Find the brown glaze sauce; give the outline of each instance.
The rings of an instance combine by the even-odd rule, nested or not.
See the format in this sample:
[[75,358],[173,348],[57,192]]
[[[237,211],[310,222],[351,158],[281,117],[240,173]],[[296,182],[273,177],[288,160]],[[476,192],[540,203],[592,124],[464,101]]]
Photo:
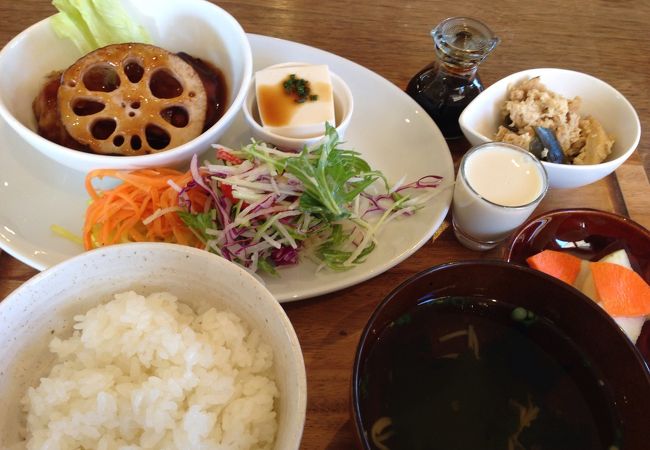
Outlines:
[[228,91],[225,79],[223,73],[217,67],[206,61],[191,56],[183,52],[176,54],[191,65],[200,77],[204,85],[208,100],[208,108],[207,110],[204,131],[211,127],[222,117],[225,112],[227,104],[227,95]]
[[61,81],[61,76],[62,72],[52,72],[47,78],[43,88],[33,102],[32,106],[38,125],[38,133],[48,140],[69,148],[86,151],[87,147],[74,140],[67,132],[59,117],[57,105],[57,94]]

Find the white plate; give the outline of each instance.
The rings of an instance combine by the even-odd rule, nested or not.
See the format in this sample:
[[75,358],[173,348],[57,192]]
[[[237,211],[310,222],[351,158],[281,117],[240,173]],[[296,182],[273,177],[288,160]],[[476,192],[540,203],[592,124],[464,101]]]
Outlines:
[[[410,181],[425,175],[435,174],[444,177],[441,192],[429,206],[412,217],[392,222],[381,232],[379,244],[365,263],[346,272],[315,271],[315,265],[307,260],[294,267],[281,269],[281,277],[265,277],[267,286],[280,302],[302,299],[335,291],[369,279],[391,268],[412,254],[428,240],[443,221],[451,201],[454,172],[452,159],[447,144],[435,124],[417,104],[392,83],[357,64],[327,52],[293,42],[257,35],[249,35],[253,53],[254,71],[276,63],[291,61],[327,64],[348,83],[355,99],[355,111],[346,134],[346,147],[359,151],[372,167],[381,170],[393,183],[403,176]],[[81,247],[52,233],[49,226],[55,224],[80,234],[88,198],[84,186],[84,176],[48,159],[22,141],[3,121],[0,125],[0,247],[30,266],[42,270],[82,252]],[[221,141],[224,145],[236,147],[249,142],[250,134],[240,114]]]

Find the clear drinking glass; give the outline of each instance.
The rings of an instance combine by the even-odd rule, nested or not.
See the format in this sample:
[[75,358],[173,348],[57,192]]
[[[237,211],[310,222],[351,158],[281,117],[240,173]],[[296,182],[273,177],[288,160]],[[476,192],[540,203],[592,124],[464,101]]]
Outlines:
[[462,158],[456,180],[452,208],[454,232],[460,243],[473,250],[487,250],[496,246],[529,217],[547,192],[548,180],[544,167],[536,157],[527,151],[516,146],[499,142],[490,142],[470,149]]

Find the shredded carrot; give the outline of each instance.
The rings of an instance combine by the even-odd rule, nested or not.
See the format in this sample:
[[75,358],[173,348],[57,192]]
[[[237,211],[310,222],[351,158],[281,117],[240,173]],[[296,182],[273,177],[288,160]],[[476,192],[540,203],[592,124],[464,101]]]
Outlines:
[[[85,180],[85,187],[92,201],[87,209],[83,231],[83,243],[86,250],[98,247],[124,242],[172,242],[201,248],[203,244],[197,237],[183,222],[175,211],[179,204],[178,193],[168,184],[169,180],[182,187],[187,185],[192,179],[190,172],[181,172],[170,169],[141,169],[129,171],[110,169],[100,169],[89,172]],[[188,193],[193,206],[199,212],[203,212],[209,195],[198,189],[190,189]],[[111,190],[102,191],[93,187],[93,180],[110,177],[122,180],[121,184]],[[159,210],[167,211],[145,225],[143,221]]]
[[613,316],[626,316],[633,317],[650,315],[650,287],[639,274],[621,265],[605,262],[592,262],[590,266],[599,299],[607,312]]
[[580,259],[568,253],[550,250],[543,251],[526,259],[529,266],[561,280],[568,284],[574,283],[580,271],[581,263]]

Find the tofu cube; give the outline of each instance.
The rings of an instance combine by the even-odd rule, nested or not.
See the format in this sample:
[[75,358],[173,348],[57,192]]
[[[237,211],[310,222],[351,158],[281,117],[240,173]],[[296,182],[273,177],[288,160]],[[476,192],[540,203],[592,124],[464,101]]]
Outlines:
[[[328,65],[297,65],[290,67],[282,67],[265,69],[257,72],[255,76],[257,105],[262,126],[271,132],[288,138],[307,138],[323,135],[325,130],[325,123],[329,122],[332,126],[336,126],[332,84]],[[296,89],[290,89],[288,93],[284,85],[288,81],[290,86],[304,85],[308,87],[309,93],[302,97],[297,94]]]

